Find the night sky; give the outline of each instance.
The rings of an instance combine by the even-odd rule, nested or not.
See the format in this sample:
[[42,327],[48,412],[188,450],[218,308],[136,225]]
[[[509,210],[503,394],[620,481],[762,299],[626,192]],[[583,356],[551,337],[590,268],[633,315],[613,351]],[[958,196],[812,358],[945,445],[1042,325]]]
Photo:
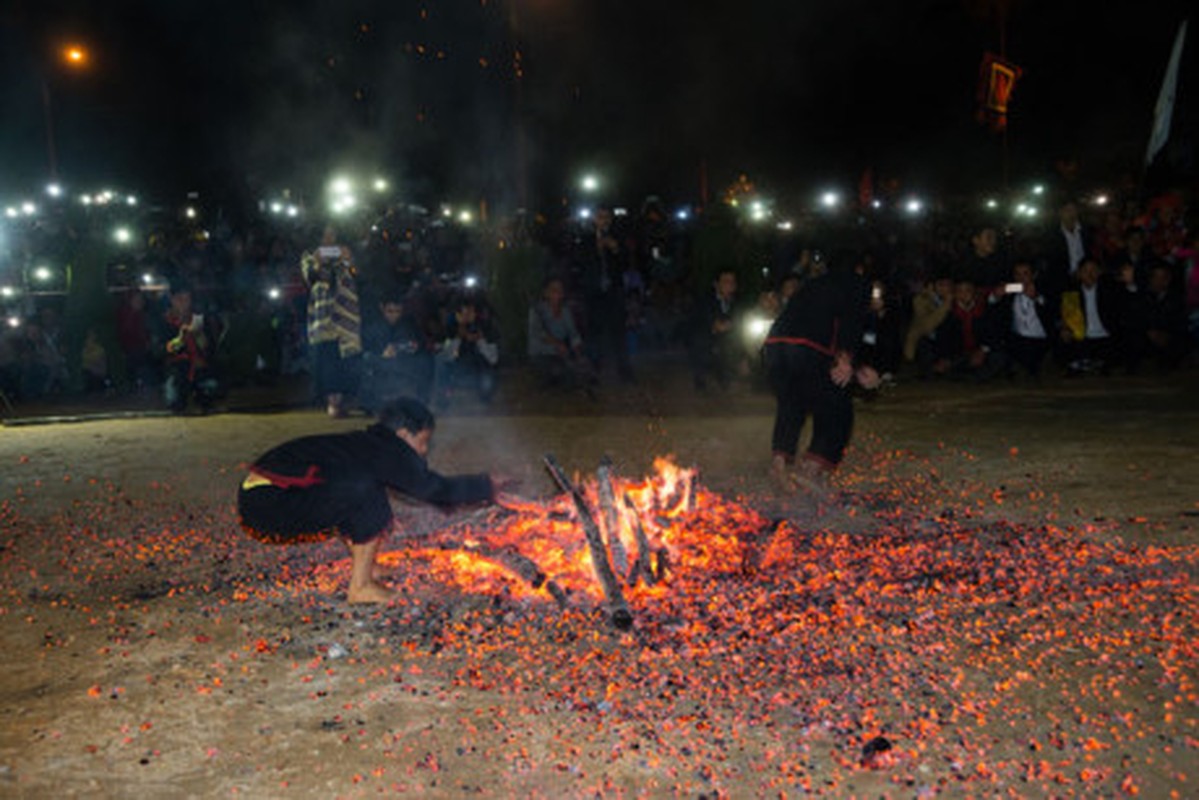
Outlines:
[[[48,172],[41,84],[50,88],[60,174],[70,183],[102,182],[177,198],[187,191],[263,193],[287,187],[306,192],[337,168],[384,172],[415,200],[486,198],[499,205],[514,201],[518,125],[526,131],[526,161],[535,202],[550,202],[584,169],[598,169],[622,201],[654,191],[678,199],[698,199],[702,168],[714,192],[745,171],[762,187],[797,197],[832,182],[852,191],[864,167],[916,189],[949,191],[997,186],[1002,176],[1001,139],[974,121],[979,59],[1002,46],[997,8],[1007,6],[1006,53],[1025,70],[1013,98],[1008,142],[1013,178],[1052,178],[1055,161],[1074,158],[1094,181],[1136,167],[1147,143],[1154,104],[1174,37],[1189,4],[1178,2],[937,2],[735,3],[599,2],[580,0],[455,0],[416,2],[129,1],[104,3],[8,0],[0,14],[0,195],[20,194],[43,183]],[[94,53],[88,71],[73,74],[54,63],[54,46],[74,39]],[[1182,125],[1193,119],[1185,71],[1180,99]],[[521,54],[522,78],[513,80],[513,45]],[[1185,61],[1193,83],[1193,39]]]

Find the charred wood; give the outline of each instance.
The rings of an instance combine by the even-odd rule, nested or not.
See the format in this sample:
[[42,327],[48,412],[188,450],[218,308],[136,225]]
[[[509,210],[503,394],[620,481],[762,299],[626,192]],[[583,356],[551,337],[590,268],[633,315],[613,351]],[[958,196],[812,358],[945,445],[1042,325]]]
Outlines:
[[633,619],[609,560],[608,552],[598,525],[591,513],[581,491],[566,475],[552,454],[547,454],[544,458],[544,463],[556,483],[572,498],[587,541],[596,575],[605,596],[611,621],[615,628],[626,630],[632,626]]
[[616,504],[612,471],[612,462],[608,456],[603,456],[597,471],[598,495],[604,528],[607,535],[607,544],[611,557],[615,574],[625,574],[628,569],[628,557],[620,536],[620,514]]

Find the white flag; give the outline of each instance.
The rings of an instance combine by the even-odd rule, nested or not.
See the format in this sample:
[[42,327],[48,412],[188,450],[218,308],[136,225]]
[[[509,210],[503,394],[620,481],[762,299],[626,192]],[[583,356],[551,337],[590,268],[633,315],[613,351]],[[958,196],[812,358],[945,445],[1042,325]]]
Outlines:
[[1154,120],[1146,155],[1146,166],[1150,165],[1169,137],[1177,84],[1178,74],[1187,26],[1187,21],[1183,21],[1176,36],[1166,73],[1154,110]]

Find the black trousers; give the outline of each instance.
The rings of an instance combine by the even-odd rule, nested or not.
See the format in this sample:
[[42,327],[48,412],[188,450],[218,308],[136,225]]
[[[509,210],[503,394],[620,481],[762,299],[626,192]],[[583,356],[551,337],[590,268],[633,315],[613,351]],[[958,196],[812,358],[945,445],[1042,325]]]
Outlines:
[[809,414],[813,420],[813,435],[807,453],[831,468],[840,463],[850,439],[853,423],[853,405],[848,389],[835,386],[830,377],[831,357],[803,345],[771,344],[767,346],[767,364],[777,403],[771,450],[790,460],[794,460],[803,426]]
[[1039,377],[1046,356],[1050,348],[1049,340],[1045,338],[1038,338],[1026,337],[1013,334],[1008,343],[1008,352],[1013,362],[1021,367],[1030,375],[1034,377]]
[[277,544],[287,544],[314,541],[334,535],[345,537],[355,544],[365,544],[387,533],[393,519],[386,489],[372,482],[356,484],[342,482],[318,484],[310,487],[284,488],[268,485],[251,488],[240,487],[237,500],[240,522],[244,530],[258,540]]

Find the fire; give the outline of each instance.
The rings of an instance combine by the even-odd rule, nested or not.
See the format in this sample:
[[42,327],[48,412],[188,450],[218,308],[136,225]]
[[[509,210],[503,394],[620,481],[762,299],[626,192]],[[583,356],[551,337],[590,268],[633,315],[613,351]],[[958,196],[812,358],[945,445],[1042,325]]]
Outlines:
[[[736,561],[738,549],[737,523],[717,522],[727,533],[698,532],[716,517],[732,520],[753,515],[753,524],[761,524],[754,514],[699,488],[696,470],[678,466],[668,457],[659,457],[653,462],[654,473],[636,481],[602,471],[578,487],[601,532],[611,567],[621,587],[636,601],[658,596],[663,589],[655,585],[665,570]],[[427,560],[434,575],[468,593],[491,594],[502,591],[519,598],[550,597],[593,602],[605,600],[606,590],[599,579],[580,513],[569,494],[564,493],[541,502],[506,498],[501,503],[507,516],[490,524],[470,526],[458,532],[452,548],[444,543],[404,551],[403,557]],[[610,481],[610,492],[601,485],[601,477]]]

